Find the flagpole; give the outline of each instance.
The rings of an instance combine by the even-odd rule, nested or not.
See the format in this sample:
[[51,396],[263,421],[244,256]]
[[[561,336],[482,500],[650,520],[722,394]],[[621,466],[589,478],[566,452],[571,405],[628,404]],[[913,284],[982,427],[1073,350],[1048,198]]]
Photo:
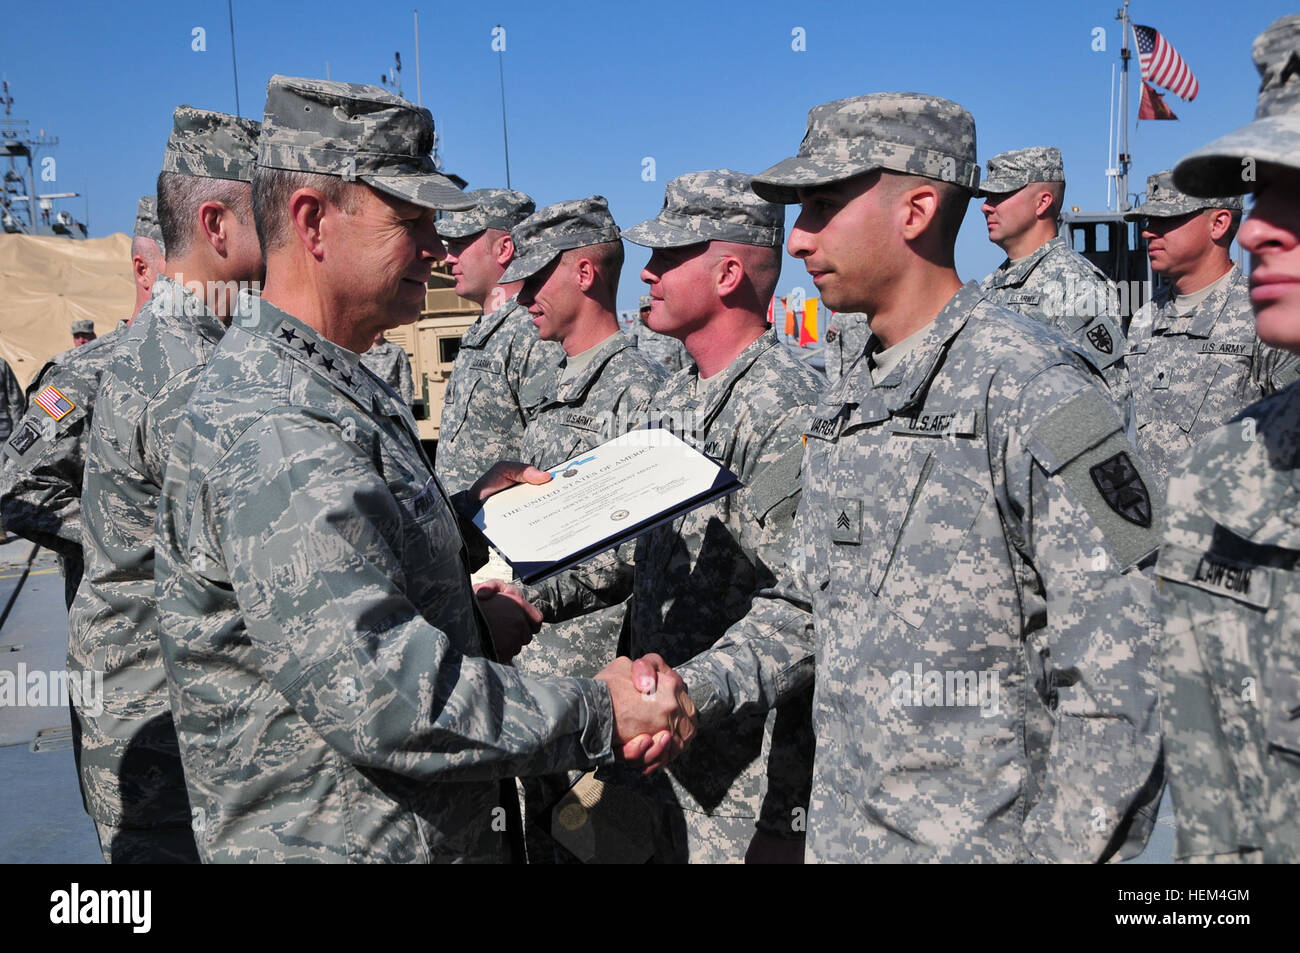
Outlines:
[[1116,181],[1118,210],[1122,212],[1129,210],[1128,193],[1128,179],[1130,164],[1128,132],[1129,82],[1129,65],[1131,54],[1128,41],[1130,29],[1128,12],[1129,0],[1124,0],[1124,5],[1119,14],[1122,30],[1121,62],[1122,60],[1120,97],[1121,105],[1121,117],[1120,152],[1117,163],[1119,171]]
[[1111,70],[1108,127],[1108,140],[1106,173],[1108,194],[1106,208],[1111,210],[1111,193],[1115,183],[1115,176],[1116,170],[1112,164],[1114,152],[1115,74],[1115,70],[1112,62]]

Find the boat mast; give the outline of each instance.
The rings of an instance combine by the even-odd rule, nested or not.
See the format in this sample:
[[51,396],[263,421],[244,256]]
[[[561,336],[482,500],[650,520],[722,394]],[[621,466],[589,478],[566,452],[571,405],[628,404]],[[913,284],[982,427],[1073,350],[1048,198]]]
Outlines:
[[1121,120],[1120,151],[1118,156],[1116,182],[1117,189],[1118,211],[1123,212],[1130,210],[1128,183],[1129,172],[1131,161],[1128,139],[1129,65],[1131,55],[1129,45],[1130,23],[1128,13],[1129,0],[1124,0],[1123,8],[1117,12],[1117,18],[1121,23],[1122,38],[1121,53],[1121,80],[1120,84]]

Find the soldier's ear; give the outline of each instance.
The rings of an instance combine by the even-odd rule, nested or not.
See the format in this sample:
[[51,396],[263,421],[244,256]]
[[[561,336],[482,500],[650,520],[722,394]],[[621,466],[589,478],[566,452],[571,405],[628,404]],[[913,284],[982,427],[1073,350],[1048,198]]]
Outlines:
[[745,267],[741,259],[733,255],[724,255],[719,261],[716,268],[716,292],[720,298],[724,298],[736,292],[741,286],[745,279]]
[[505,232],[497,241],[495,258],[499,266],[504,267],[508,266],[513,259],[515,250],[512,238],[509,232]]
[[295,191],[290,197],[287,211],[297,239],[310,254],[319,261],[323,258],[325,234],[328,230],[325,226],[325,198],[320,191],[310,188],[302,188]]
[[1227,234],[1232,225],[1233,216],[1231,211],[1227,209],[1212,209],[1210,217],[1210,236],[1213,241],[1218,242]]

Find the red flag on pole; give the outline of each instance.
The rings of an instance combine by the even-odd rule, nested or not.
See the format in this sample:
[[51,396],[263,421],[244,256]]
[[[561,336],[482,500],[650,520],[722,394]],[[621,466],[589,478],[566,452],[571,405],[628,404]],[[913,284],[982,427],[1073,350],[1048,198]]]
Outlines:
[[1142,89],[1141,100],[1138,115],[1138,120],[1177,120],[1178,118],[1164,101],[1163,97],[1146,82],[1142,82]]

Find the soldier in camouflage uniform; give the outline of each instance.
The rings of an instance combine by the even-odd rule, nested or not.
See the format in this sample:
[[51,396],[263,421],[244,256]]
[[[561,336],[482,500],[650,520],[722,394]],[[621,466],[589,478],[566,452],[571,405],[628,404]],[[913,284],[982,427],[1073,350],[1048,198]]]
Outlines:
[[23,391],[7,362],[0,358],[0,441],[7,441],[24,414],[25,402]]
[[165,244],[157,218],[156,196],[141,196],[138,202],[136,219],[131,247],[133,278],[137,292],[133,315],[150,299],[153,284],[162,272],[165,264]]
[[1066,182],[1060,150],[1055,147],[1031,147],[998,154],[988,161],[987,175],[976,194],[986,197],[982,206],[990,239],[1010,257],[981,282],[981,288],[993,303],[1041,321],[1063,333],[1103,375],[1111,392],[1127,415],[1128,385],[1123,363],[1125,351],[1123,315],[1108,313],[1119,301],[1117,292],[1099,269],[1068,246],[1058,229]]
[[70,329],[74,344],[74,348],[83,346],[97,339],[93,321],[88,319],[79,319],[71,322]]
[[81,777],[106,860],[116,862],[197,861],[189,807],[169,705],[157,632],[153,579],[155,512],[175,428],[199,373],[225,331],[239,286],[261,280],[263,266],[251,212],[250,183],[259,123],[182,105],[176,109],[158,183],[159,217],[167,248],[166,275],[154,284],[152,297],[117,343],[102,376],[86,457],[82,513],[86,571],[69,614],[69,674],[103,672],[104,702],[102,714],[76,706],[83,740]]
[[480,607],[499,616],[501,597],[479,602],[471,591],[457,519],[421,448],[412,414],[357,359],[378,330],[417,320],[431,263],[443,255],[432,209],[470,204],[429,159],[434,127],[430,113],[379,88],[276,76],[270,80],[254,189],[257,223],[269,263],[265,295],[238,317],[200,379],[177,433],[158,516],[158,594],[169,684],[204,861],[436,861],[501,859],[507,855],[507,823],[497,778],[606,763],[625,739],[637,744],[634,754],[655,758],[654,750],[621,735],[674,724],[680,743],[690,739],[690,700],[667,672],[650,699],[637,693],[625,658],[602,678],[533,681],[494,661]]
[[515,298],[523,281],[499,282],[516,251],[510,231],[536,210],[532,198],[521,192],[504,189],[483,189],[466,194],[476,205],[467,211],[446,213],[437,224],[447,247],[447,260],[456,279],[455,293],[477,303],[484,312],[464,335],[446,388],[435,464],[439,479],[452,494],[467,488],[498,459],[521,460],[524,429],[564,355],[557,342],[542,342],[527,310]]
[[681,341],[673,337],[658,332],[649,327],[648,322],[651,309],[651,297],[646,295],[639,298],[638,322],[635,337],[637,347],[665,367],[670,374],[690,365],[690,357]]
[[[747,176],[726,169],[690,173],[670,181],[660,216],[624,231],[624,239],[655,249],[641,276],[651,285],[651,323],[685,344],[694,360],[659,387],[649,417],[726,466],[741,479],[744,489],[655,529],[636,540],[634,573],[595,563],[529,590],[530,599],[547,618],[588,607],[594,595],[606,602],[624,599],[629,582],[633,592],[628,621],[632,654],[659,653],[669,665],[681,664],[709,647],[748,611],[754,591],[773,585],[777,568],[787,559],[798,496],[803,427],[824,383],[814,370],[796,359],[767,326],[766,311],[779,275],[785,209],[754,196]],[[770,712],[754,712],[723,719],[698,736],[692,749],[663,773],[645,781],[621,770],[617,779],[653,801],[654,858],[659,862],[738,863],[753,840],[752,858],[798,859],[802,852],[802,826],[791,823],[806,814],[812,761],[811,692],[805,692]]]
[[[1166,754],[1177,822],[1175,861],[1300,863],[1300,575],[1300,533],[1297,529],[1295,488],[1300,481],[1300,387],[1293,384],[1202,439],[1170,477],[1164,546],[1157,565],[1159,606],[1165,617],[1161,659]],[[1300,14],[1276,20],[1254,43],[1254,59],[1262,78],[1255,121],[1184,158],[1174,169],[1174,185],[1188,195],[1214,197],[1255,190],[1254,204],[1239,233],[1239,242],[1253,256],[1250,282],[1259,339],[1296,355],[1300,349],[1300,150]]]
[[385,338],[382,332],[377,334],[370,349],[361,355],[361,360],[379,379],[384,381],[409,407],[414,401],[414,388],[409,357],[403,348]]
[[1112,402],[1072,346],[1044,325],[998,307],[973,283],[962,285],[951,264],[957,229],[978,182],[973,119],[957,103],[913,93],[881,93],[814,107],[799,154],[754,177],[755,192],[772,201],[803,203],[786,248],[803,261],[829,308],[871,314],[869,354],[824,396],[805,430],[802,494],[788,566],[714,648],[679,668],[699,706],[702,732],[715,718],[769,707],[815,675],[815,756],[806,853],[814,861],[1100,861],[1114,850],[1159,758],[1159,729],[1149,584],[1133,567],[1154,549],[1159,516]]
[[58,554],[65,582],[65,600],[69,610],[83,574],[81,495],[90,424],[102,374],[114,358],[116,344],[144,302],[165,261],[156,253],[162,242],[151,195],[139,200],[133,240],[133,253],[139,241],[149,243],[140,254],[149,256],[150,262],[141,272],[147,276],[143,297],[138,291],[135,311],[111,332],[81,347],[56,355],[37,375],[28,391],[42,399],[32,403],[13,437],[3,445],[3,457],[13,462],[0,473],[0,520],[17,534],[40,544]]
[[1285,352],[1261,343],[1256,335],[1246,276],[1228,254],[1240,221],[1242,204],[1239,196],[1194,198],[1175,189],[1170,170],[1148,176],[1146,201],[1124,217],[1128,220],[1142,220],[1152,271],[1170,280],[1133,317],[1125,359],[1131,383],[1138,447],[1159,480],[1151,489],[1163,496],[1170,471],[1198,441],[1249,406],[1295,380],[1298,363]]

